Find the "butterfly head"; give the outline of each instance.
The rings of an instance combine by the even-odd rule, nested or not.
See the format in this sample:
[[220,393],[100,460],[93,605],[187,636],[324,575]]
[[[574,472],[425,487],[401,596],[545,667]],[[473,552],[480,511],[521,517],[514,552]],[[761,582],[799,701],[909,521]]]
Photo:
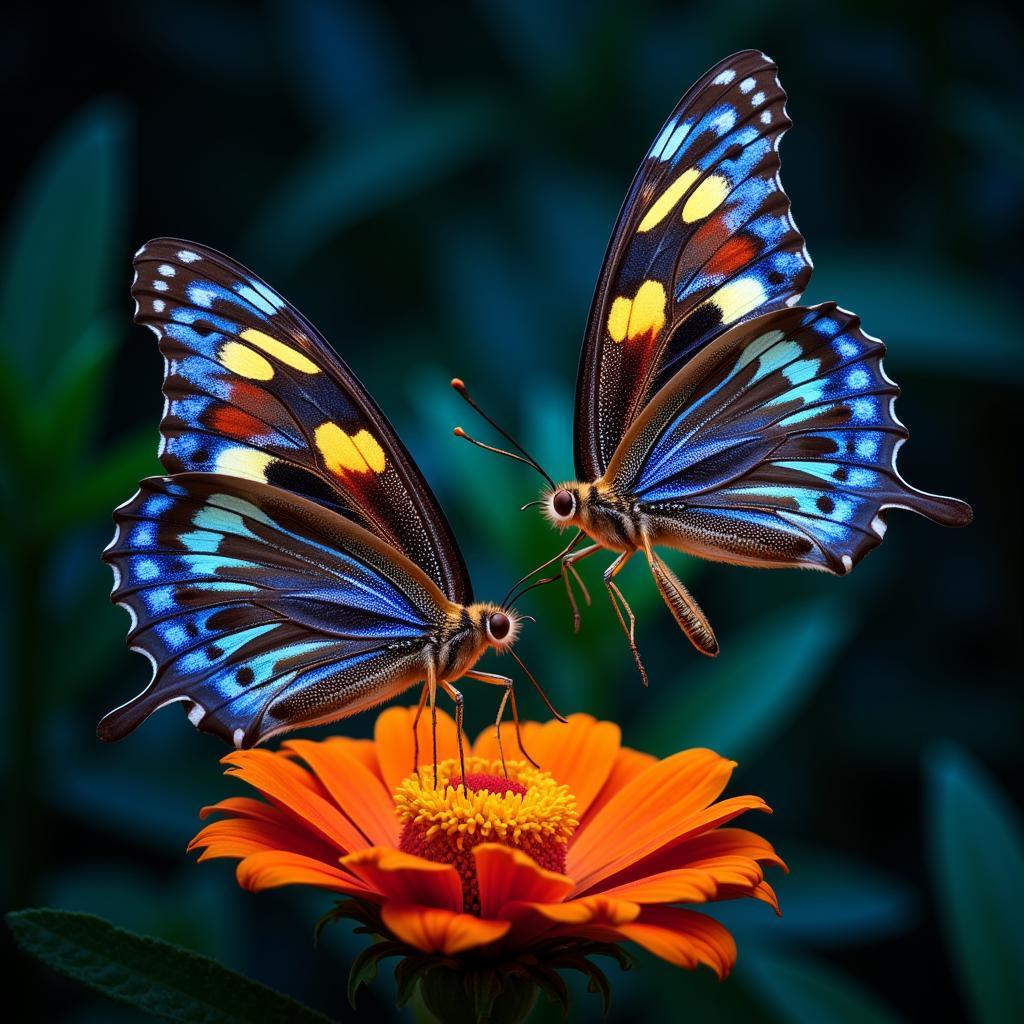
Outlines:
[[560,529],[564,529],[570,526],[580,526],[584,516],[588,492],[592,485],[573,482],[566,482],[547,491],[541,501],[542,510],[551,523]]
[[474,626],[481,634],[488,645],[500,651],[507,649],[515,643],[520,627],[520,617],[514,610],[490,603],[480,603],[470,606],[468,610]]

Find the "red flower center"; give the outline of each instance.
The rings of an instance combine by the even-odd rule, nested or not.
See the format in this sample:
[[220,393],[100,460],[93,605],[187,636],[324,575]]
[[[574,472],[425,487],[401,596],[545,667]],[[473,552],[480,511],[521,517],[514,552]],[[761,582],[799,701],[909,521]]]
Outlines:
[[396,793],[396,807],[403,822],[399,844],[400,850],[439,863],[451,864],[462,879],[464,912],[480,914],[479,888],[472,849],[482,843],[496,842],[523,850],[545,869],[564,874],[568,841],[577,824],[575,802],[565,786],[558,786],[550,776],[521,762],[508,763],[510,778],[497,773],[501,764],[476,757],[467,758],[466,787],[464,792],[457,762],[447,761],[438,765],[438,787],[433,786],[433,768],[424,768],[404,781]]

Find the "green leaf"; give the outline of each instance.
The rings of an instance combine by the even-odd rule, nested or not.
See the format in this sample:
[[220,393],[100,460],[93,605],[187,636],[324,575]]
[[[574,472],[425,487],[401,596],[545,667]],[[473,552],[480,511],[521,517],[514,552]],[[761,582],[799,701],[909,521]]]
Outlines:
[[950,956],[973,1021],[982,1024],[1024,1019],[1024,930],[1024,829],[1019,815],[1007,797],[973,760],[957,747],[943,746],[933,751],[927,759],[928,801],[928,837],[935,897]]
[[257,253],[262,265],[278,273],[296,265],[352,223],[369,218],[419,192],[478,157],[494,138],[498,111],[494,102],[479,97],[471,99],[442,100],[405,108],[405,112],[383,122],[359,136],[331,137],[305,158],[274,195],[250,231],[242,248]]
[[786,1024],[896,1024],[901,1018],[874,995],[849,976],[809,958],[788,953],[771,952],[749,946],[741,952],[736,971],[754,994]]
[[127,124],[121,107],[102,100],[73,118],[35,164],[28,177],[29,184],[19,198],[0,251],[0,334],[25,385],[40,386],[48,379],[69,344],[83,333],[109,303],[116,268],[121,266],[122,228],[127,162]]
[[98,917],[46,908],[36,908],[8,913],[5,917],[19,946],[57,971],[67,975],[116,1000],[156,1017],[193,1024],[269,1024],[284,1020],[298,1024],[327,1024],[327,1017],[271,989],[226,968],[215,961],[170,944],[120,929]]
[[685,685],[660,690],[657,702],[652,701],[641,726],[645,749],[666,754],[694,745],[710,747],[730,757],[745,758],[771,738],[796,711],[829,670],[852,630],[855,619],[850,607],[837,601],[819,601],[789,608],[752,626],[743,637],[734,639],[714,663],[712,671],[701,665],[703,679],[686,681]]

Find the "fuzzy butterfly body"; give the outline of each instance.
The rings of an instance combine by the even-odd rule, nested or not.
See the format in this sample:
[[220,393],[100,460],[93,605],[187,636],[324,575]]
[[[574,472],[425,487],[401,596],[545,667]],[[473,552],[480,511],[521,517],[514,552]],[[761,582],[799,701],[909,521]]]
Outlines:
[[759,51],[744,51],[726,59],[706,73],[679,102],[641,164],[615,225],[590,313],[578,375],[575,414],[576,480],[547,490],[540,505],[558,528],[576,527],[579,532],[559,556],[577,626],[580,618],[571,586],[577,561],[604,549],[618,554],[603,576],[606,588],[644,679],[630,609],[614,578],[635,553],[645,555],[657,586],[678,624],[701,652],[714,655],[719,647],[705,614],[654,550],[662,544],[710,559],[757,567],[804,567],[844,574],[883,539],[889,508],[907,508],[946,526],[965,526],[973,515],[966,503],[916,490],[901,478],[895,455],[908,435],[893,411],[898,389],[882,368],[884,345],[861,330],[858,318],[833,304],[796,306],[813,268],[779,177],[779,142],[790,124],[775,64]]
[[508,679],[472,668],[487,647],[505,648],[515,639],[517,620],[512,612],[474,601],[466,566],[445,517],[406,449],[370,396],[310,323],[254,275],[222,254],[190,242],[158,238],[135,254],[137,320],[155,331],[166,362],[159,456],[169,476],[144,480],[138,493],[115,512],[116,535],[104,554],[116,574],[112,598],[131,614],[130,646],[150,659],[154,677],[143,692],[105,717],[98,730],[103,739],[118,739],[166,703],[185,702],[192,724],[245,748],[285,730],[347,716],[425,680],[432,702],[437,687],[462,702],[452,683],[466,675],[511,688]]

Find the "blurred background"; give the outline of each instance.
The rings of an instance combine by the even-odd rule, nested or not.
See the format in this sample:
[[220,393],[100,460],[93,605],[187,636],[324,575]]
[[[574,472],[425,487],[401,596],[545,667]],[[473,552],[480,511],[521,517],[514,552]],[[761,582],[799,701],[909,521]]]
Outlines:
[[[737,972],[724,986],[640,956],[633,972],[611,970],[614,1021],[644,1019],[660,1006],[699,1021],[1011,1020],[1021,970],[1024,860],[1019,820],[1022,744],[1019,464],[1006,459],[1017,439],[1024,363],[1018,303],[1024,206],[1019,33],[1004,10],[983,2],[927,13],[881,3],[479,3],[392,6],[361,0],[295,0],[289,3],[101,4],[56,14],[42,5],[7,13],[0,52],[6,87],[0,268],[0,542],[3,550],[4,908],[46,904],[85,911],[201,951],[344,1020],[414,1020],[415,1008],[396,1014],[388,971],[361,993],[357,1014],[345,1005],[344,976],[365,939],[337,926],[315,950],[311,928],[330,898],[289,889],[255,896],[238,890],[228,861],[196,866],[184,851],[200,806],[239,789],[221,777],[221,746],[166,710],[115,747],[94,740],[95,721],[149,679],[145,660],[124,650],[125,613],[107,603],[111,580],[98,555],[112,533],[110,513],[157,464],[161,361],[151,334],[131,324],[131,253],[152,235],[175,234],[220,248],[252,267],[320,326],[392,418],[453,520],[480,596],[496,598],[559,541],[522,503],[535,496],[536,477],[453,439],[453,425],[479,428],[446,384],[457,373],[557,478],[571,476],[571,408],[579,345],[608,234],[634,169],[676,100],[705,69],[738,48],[761,47],[779,63],[795,126],[783,143],[784,181],[816,266],[807,300],[837,299],[890,345],[886,368],[905,390],[897,411],[913,432],[900,466],[911,483],[972,502],[975,525],[954,533],[897,510],[885,542],[850,578],[753,571],[670,557],[714,622],[723,650],[714,664],[698,657],[678,633],[639,563],[623,574],[653,684],[643,692],[608,605],[598,599],[575,637],[560,587],[532,593],[523,608],[535,615],[518,648],[559,706],[620,721],[627,744],[662,755],[699,743],[741,762],[731,791],[763,794],[776,814],[756,822],[793,868],[781,879],[782,921],[762,905],[722,908],[741,945]],[[137,1017],[23,959],[18,967],[40,1019],[88,1024]],[[469,689],[473,732],[493,718],[495,694]],[[574,1020],[597,1018],[599,1000],[575,988]],[[543,718],[541,703],[520,687],[525,715]],[[353,735],[369,734],[368,714],[343,725]],[[542,998],[535,1020],[558,1019]]]

